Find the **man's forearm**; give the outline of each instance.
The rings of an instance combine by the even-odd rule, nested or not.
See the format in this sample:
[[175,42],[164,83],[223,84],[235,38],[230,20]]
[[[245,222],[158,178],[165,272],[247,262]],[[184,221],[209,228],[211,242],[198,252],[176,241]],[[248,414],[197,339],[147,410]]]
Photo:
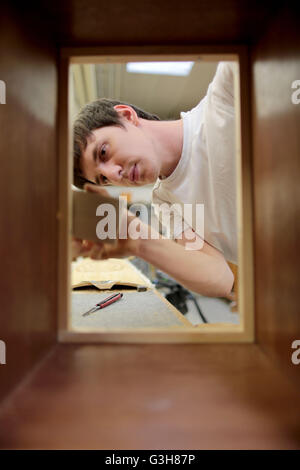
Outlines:
[[233,281],[233,275],[225,260],[212,256],[200,251],[187,250],[182,246],[172,240],[159,238],[158,240],[152,239],[142,239],[138,240],[135,254],[154,265],[176,279],[187,288],[203,295],[215,297],[221,297],[227,295],[231,292]]

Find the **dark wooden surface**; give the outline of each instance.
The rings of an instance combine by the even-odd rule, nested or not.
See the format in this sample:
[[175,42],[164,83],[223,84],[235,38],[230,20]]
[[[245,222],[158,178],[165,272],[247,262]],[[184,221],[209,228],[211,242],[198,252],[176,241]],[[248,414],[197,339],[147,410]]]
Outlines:
[[276,365],[284,368],[300,386],[300,366],[293,365],[291,361],[291,344],[296,339],[300,339],[300,188],[299,180],[300,172],[300,104],[296,105],[291,102],[292,90],[291,85],[294,80],[300,79],[300,49],[299,14],[286,8],[275,21],[271,22],[262,40],[258,42],[252,52],[252,63],[253,157],[254,179],[255,280],[256,330],[257,343],[273,358]]
[[206,0],[188,0],[184,2],[177,0],[131,0],[127,1],[117,0],[110,2],[95,0],[69,0],[61,2],[52,2],[48,0],[19,4],[16,11],[31,22],[48,33],[56,43],[67,46],[106,45],[138,45],[187,44],[246,43],[252,41],[263,29],[276,10],[278,2],[250,0],[216,0],[210,2]]
[[0,326],[0,339],[6,342],[7,364],[0,367],[0,401],[20,379],[43,355],[56,340],[56,274],[57,266],[56,239],[57,235],[56,208],[56,104],[57,83],[56,72],[56,51],[45,42],[42,35],[34,37],[34,31],[28,28],[21,19],[1,10],[0,29],[1,33],[0,50],[0,79],[6,81],[6,105],[0,105],[0,157],[1,165],[0,206],[0,251],[1,255],[0,276],[1,305]]
[[68,346],[57,346],[39,369],[4,403],[0,415],[0,448],[51,449],[75,448],[80,449],[246,449],[257,449],[300,448],[300,413],[299,394],[286,379],[269,361],[257,345],[90,345]]

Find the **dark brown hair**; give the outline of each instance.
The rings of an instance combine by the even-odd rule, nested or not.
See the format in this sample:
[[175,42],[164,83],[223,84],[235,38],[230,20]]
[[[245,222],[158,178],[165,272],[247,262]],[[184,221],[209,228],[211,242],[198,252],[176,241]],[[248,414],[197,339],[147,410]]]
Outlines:
[[79,113],[74,123],[73,132],[74,169],[73,174],[74,185],[80,188],[83,188],[84,184],[89,181],[83,177],[81,167],[81,156],[87,145],[87,140],[93,130],[103,127],[112,125],[124,127],[118,113],[113,107],[117,105],[127,105],[132,107],[140,118],[151,120],[161,120],[158,116],[146,112],[134,105],[119,101],[116,100],[103,98],[92,102],[84,106]]

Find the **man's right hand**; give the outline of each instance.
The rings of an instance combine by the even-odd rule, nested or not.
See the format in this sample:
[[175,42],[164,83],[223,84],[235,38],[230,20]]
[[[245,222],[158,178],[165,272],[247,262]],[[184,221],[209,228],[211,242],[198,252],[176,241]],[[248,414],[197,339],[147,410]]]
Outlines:
[[[126,239],[117,239],[115,243],[107,243],[99,241],[98,243],[86,240],[82,240],[74,237],[72,239],[72,260],[74,261],[78,256],[89,257],[95,260],[106,259],[114,257],[126,257],[132,255],[138,255],[139,239],[132,239],[128,235]],[[83,187],[87,191],[100,194],[104,196],[109,196],[109,194],[106,190],[95,185],[87,184]],[[127,210],[127,235],[128,233],[128,224],[136,217]],[[143,230],[148,230],[148,225],[140,223]]]
[[99,254],[103,249],[103,243],[99,242],[99,244],[87,240],[83,240],[73,237],[71,243],[72,261],[75,261],[79,256],[88,257],[92,257],[92,253],[99,255]]

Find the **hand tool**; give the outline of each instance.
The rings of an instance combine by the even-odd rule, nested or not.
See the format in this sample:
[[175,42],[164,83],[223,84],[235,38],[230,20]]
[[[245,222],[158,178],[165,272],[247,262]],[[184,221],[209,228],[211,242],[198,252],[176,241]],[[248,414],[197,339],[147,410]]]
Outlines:
[[86,312],[82,314],[82,316],[86,316],[99,310],[113,303],[119,299],[123,297],[123,293],[116,293],[118,294],[114,294],[107,298],[103,300],[98,303],[92,308]]

